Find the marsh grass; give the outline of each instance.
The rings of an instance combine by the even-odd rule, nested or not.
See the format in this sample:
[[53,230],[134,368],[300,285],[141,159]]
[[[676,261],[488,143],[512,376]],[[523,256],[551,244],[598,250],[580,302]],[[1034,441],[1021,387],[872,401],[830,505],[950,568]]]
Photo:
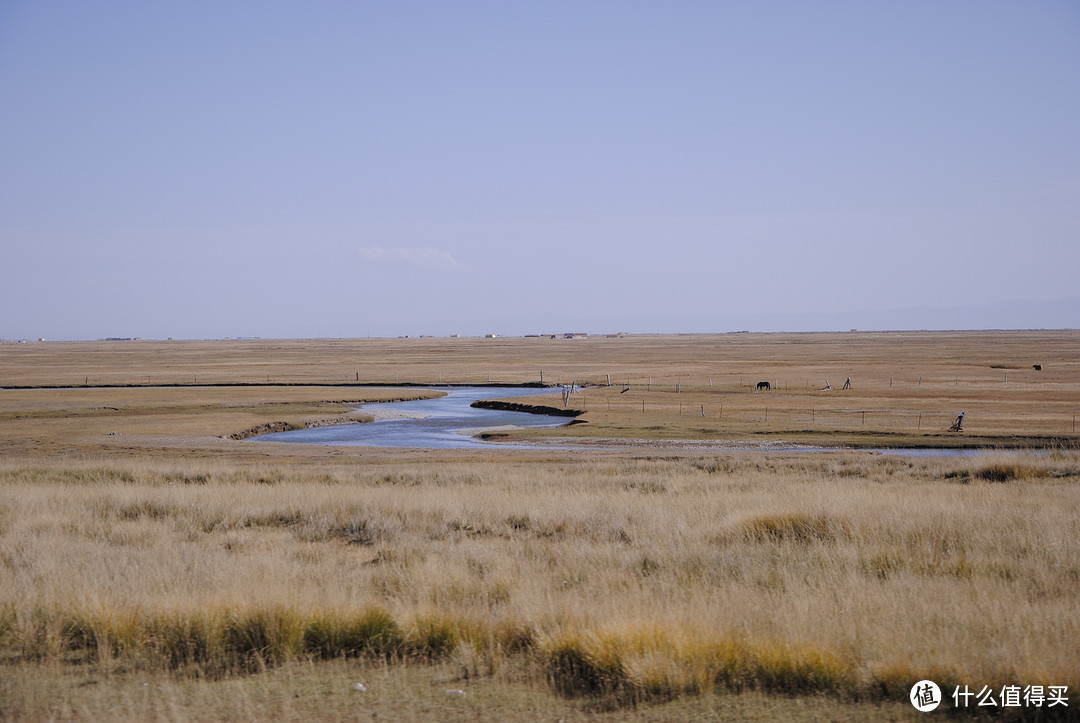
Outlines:
[[[0,648],[5,659],[43,665],[62,660],[104,670],[143,670],[214,681],[307,661],[354,659],[453,665],[467,679],[483,678],[518,665],[559,695],[603,701],[614,707],[716,691],[827,695],[852,700],[887,698],[932,671],[945,680],[1079,685],[1077,648],[1061,641],[1080,638],[1080,496],[1075,455],[1016,455],[969,459],[913,460],[853,453],[811,457],[745,456],[532,463],[329,463],[268,469],[259,464],[204,462],[183,473],[167,462],[0,464]],[[1009,485],[983,478],[982,469],[1008,469]]]

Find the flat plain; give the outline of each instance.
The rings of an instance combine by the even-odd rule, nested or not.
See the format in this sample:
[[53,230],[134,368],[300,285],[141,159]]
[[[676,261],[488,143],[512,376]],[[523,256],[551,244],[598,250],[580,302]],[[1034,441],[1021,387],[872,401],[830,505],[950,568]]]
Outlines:
[[[1080,331],[1020,331],[431,339],[60,342],[0,345],[0,717],[15,719],[529,719],[900,720],[919,715],[906,700],[913,682],[934,678],[948,695],[958,686],[1069,686],[1070,706],[1036,711],[1063,720],[1080,707],[1080,462],[1074,416],[1080,413]],[[565,405],[583,412],[569,428],[504,433],[481,452],[351,448],[255,442],[242,438],[261,430],[357,419],[357,404],[437,393],[409,385],[541,383],[575,386]],[[975,447],[992,450],[975,456],[900,456],[873,451],[885,447]],[[497,439],[528,438],[538,449],[499,448]],[[1036,712],[1018,706],[998,711],[1017,719]],[[563,405],[559,395],[534,398],[536,403]],[[835,451],[801,451],[799,445],[838,447]],[[963,410],[963,432],[947,430]]]

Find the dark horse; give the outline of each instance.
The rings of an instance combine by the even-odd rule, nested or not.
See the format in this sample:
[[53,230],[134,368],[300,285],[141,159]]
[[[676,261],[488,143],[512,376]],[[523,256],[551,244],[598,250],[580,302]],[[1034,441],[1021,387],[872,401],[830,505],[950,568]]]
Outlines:
[[771,384],[767,381],[762,381],[757,383],[756,388],[757,391],[767,391],[771,389]]

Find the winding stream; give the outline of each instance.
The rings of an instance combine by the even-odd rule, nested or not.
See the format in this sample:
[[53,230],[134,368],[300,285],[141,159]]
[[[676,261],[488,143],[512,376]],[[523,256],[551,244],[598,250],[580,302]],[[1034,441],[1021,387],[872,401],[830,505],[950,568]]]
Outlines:
[[[566,425],[570,418],[513,411],[503,411],[474,408],[470,406],[474,401],[560,393],[558,389],[465,387],[461,388],[437,388],[447,394],[438,398],[364,405],[361,409],[384,418],[368,423],[340,425],[266,434],[257,437],[255,441],[265,441],[354,446],[403,447],[450,449],[491,447],[491,443],[484,442],[471,435],[481,431],[504,427],[550,427]],[[512,446],[520,448],[528,445],[499,444],[503,447]]]

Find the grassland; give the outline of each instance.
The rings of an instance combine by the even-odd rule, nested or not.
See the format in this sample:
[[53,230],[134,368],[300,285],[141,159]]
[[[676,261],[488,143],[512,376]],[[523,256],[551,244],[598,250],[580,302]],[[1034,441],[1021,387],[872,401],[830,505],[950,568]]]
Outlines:
[[[1076,425],[1080,395],[1080,331],[1054,332],[883,333],[662,336],[573,339],[392,339],[201,342],[115,342],[0,345],[0,386],[8,388],[0,402],[0,429],[9,440],[31,435],[30,414],[43,423],[79,412],[78,428],[92,434],[107,433],[120,417],[167,437],[166,429],[188,436],[222,436],[272,421],[298,422],[347,414],[352,408],[340,402],[387,398],[366,385],[515,383],[586,384],[569,402],[587,413],[569,430],[532,433],[586,438],[794,441],[826,445],[1036,447],[1075,446],[1080,438]],[[963,435],[946,431],[961,410],[967,413]],[[754,393],[758,381],[770,381],[773,391]],[[97,389],[24,389],[10,387],[86,387]],[[79,435],[44,433],[48,439],[71,439]],[[135,387],[122,396],[109,385]],[[3,427],[18,414],[19,425]]]
[[[1,385],[0,420],[0,716],[17,719],[357,719],[620,719],[899,720],[919,715],[906,701],[911,683],[928,676],[943,686],[1068,685],[1071,709],[1039,712],[1065,718],[1080,706],[1080,492],[1080,463],[1070,422],[1080,399],[1080,333],[761,335],[668,338],[47,344],[0,346]],[[357,387],[359,382],[538,382],[541,363],[546,380],[594,384],[571,398],[587,422],[553,434],[579,438],[581,449],[450,452],[303,447],[232,440],[229,435],[277,421],[296,426],[349,414],[357,401],[399,398],[406,390]],[[1004,451],[967,458],[907,458],[851,450],[806,455],[680,445],[677,440],[837,440],[870,444],[882,438],[1052,448]],[[964,435],[945,435],[958,406],[969,415]],[[937,428],[903,430],[914,414],[930,416]],[[589,448],[592,439],[638,440],[615,448]],[[750,385],[765,378],[780,389],[756,394]],[[767,399],[769,420],[754,415]]]

